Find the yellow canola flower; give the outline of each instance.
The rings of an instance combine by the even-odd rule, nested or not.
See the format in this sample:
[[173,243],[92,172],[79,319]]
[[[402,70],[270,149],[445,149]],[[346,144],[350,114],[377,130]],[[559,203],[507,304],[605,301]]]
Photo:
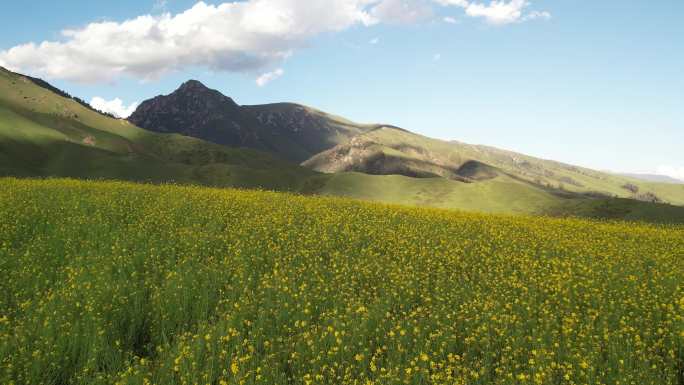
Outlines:
[[[366,384],[614,384],[676,384],[681,369],[678,357],[684,337],[684,300],[682,296],[684,229],[681,225],[654,224],[481,214],[385,205],[341,199],[257,191],[110,182],[0,179],[0,263],[3,276],[0,304],[0,383],[140,384],[146,381],[162,384]],[[188,147],[206,157],[203,172],[230,175],[240,169],[224,169],[211,162],[226,156]]]

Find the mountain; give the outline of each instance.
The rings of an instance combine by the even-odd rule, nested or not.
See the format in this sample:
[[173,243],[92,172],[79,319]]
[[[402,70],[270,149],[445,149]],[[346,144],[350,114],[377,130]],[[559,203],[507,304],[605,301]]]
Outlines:
[[215,90],[210,89],[195,79],[185,83],[172,93],[144,101],[128,119],[133,124],[151,131],[163,133],[174,133],[197,138],[232,147],[249,148],[269,152],[282,158],[299,163],[320,152],[338,144],[345,142],[351,137],[369,130],[371,126],[362,125],[304,106],[288,103],[248,106],[240,106],[232,99]]
[[[128,119],[132,123],[139,127],[152,131],[163,133],[177,133],[186,136],[204,139],[219,144],[235,147],[258,147],[259,141],[258,124],[252,116],[243,112],[240,107],[230,98],[217,91],[208,88],[198,81],[191,80],[184,83],[172,94],[165,96],[160,96],[144,101]],[[261,150],[267,149],[262,146]]]
[[[561,216],[577,216],[673,223],[684,223],[684,207],[613,198],[606,195],[621,195],[630,198],[640,197],[679,204],[684,201],[684,185],[647,183],[486,147],[430,139],[393,126],[377,125],[358,125],[341,118],[295,104],[277,104],[258,106],[239,106],[228,98],[195,82],[183,84],[180,96],[196,95],[184,101],[147,103],[152,122],[171,122],[155,132],[138,127],[130,122],[101,114],[82,102],[40,80],[27,77],[0,68],[0,176],[33,177],[66,177],[90,179],[115,179],[141,182],[193,184],[223,187],[253,188],[339,196],[382,202],[474,211]],[[211,125],[193,125],[196,121],[225,122],[226,111],[242,129],[233,131],[231,147],[176,133],[178,121],[188,124],[187,133],[207,132]],[[288,153],[308,154],[324,149],[303,162],[306,168],[282,159]],[[184,118],[182,107],[195,112],[192,118]],[[280,143],[267,142],[280,136],[288,139]],[[137,118],[146,121],[146,115],[139,111]],[[245,143],[264,150],[246,148]],[[291,145],[295,151],[285,151]]]
[[250,149],[231,148],[198,139],[176,134],[161,134],[142,129],[124,120],[120,120],[101,114],[45,82],[8,71],[0,67],[0,176],[99,178],[138,181],[186,183],[219,186],[229,186],[297,191],[306,191],[311,183],[317,183],[318,173],[279,159],[268,153]]
[[316,154],[347,141],[352,137],[370,130],[377,126],[359,124],[338,116],[334,115],[306,106],[290,103],[271,104],[246,106],[242,107],[254,116],[262,126],[271,131],[280,133],[291,141],[296,143],[307,154],[306,158],[292,159],[301,162]]
[[664,175],[655,174],[637,173],[621,173],[619,175],[633,179],[644,181],[661,183],[676,184],[684,184],[684,180],[677,179]]
[[426,137],[393,126],[383,126],[358,135],[348,141],[316,155],[301,164],[307,167],[324,173],[357,172],[376,175],[399,175],[422,178],[444,178],[464,183],[480,183],[491,180],[513,180],[540,189],[562,195],[581,195],[589,197],[618,197],[657,202],[665,202],[684,206],[684,186],[645,182],[553,161],[540,159],[517,153],[486,146],[468,144],[455,141],[444,141]]
[[650,183],[553,161],[540,159],[513,152],[485,146],[433,139],[391,125],[363,125],[305,106],[289,103],[241,106],[229,97],[194,80],[189,80],[169,95],[159,96],[143,102],[129,119],[131,123],[149,130],[162,133],[176,133],[235,148],[249,148],[267,152],[283,159],[299,163],[312,170],[325,173],[355,172],[373,175],[400,175],[416,178],[444,178],[463,183],[479,183],[494,179],[522,182],[530,187],[563,195],[573,194],[588,197],[619,197],[652,202],[684,204],[684,190],[662,183]]

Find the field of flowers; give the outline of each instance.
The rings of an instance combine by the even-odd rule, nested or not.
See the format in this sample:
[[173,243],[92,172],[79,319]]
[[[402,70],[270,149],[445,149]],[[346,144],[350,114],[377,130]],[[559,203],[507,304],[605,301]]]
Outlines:
[[684,384],[684,228],[577,220],[483,215],[379,205],[332,198],[308,197],[266,192],[62,180],[32,181],[0,179],[0,384],[12,384],[604,384]]

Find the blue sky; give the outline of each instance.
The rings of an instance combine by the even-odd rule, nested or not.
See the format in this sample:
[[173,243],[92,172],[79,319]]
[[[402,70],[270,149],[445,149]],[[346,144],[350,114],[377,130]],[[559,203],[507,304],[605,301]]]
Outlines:
[[[25,3],[4,4],[0,17],[5,33],[0,34],[0,64],[47,79],[60,88],[86,100],[119,98],[127,105],[173,91],[182,82],[193,77],[234,98],[240,105],[292,100],[363,122],[391,123],[428,136],[489,145],[604,170],[647,172],[659,171],[684,178],[684,13],[684,2],[678,0],[642,1],[516,0],[520,13],[497,14],[488,0],[318,0],[319,9],[308,9],[303,0],[248,0],[240,25],[248,30],[198,20],[201,26],[218,25],[209,35],[194,36],[177,23],[187,40],[175,40],[175,51],[164,57],[163,48],[136,47],[137,41],[117,40],[128,27],[120,23],[143,15],[169,13],[169,19],[196,6],[196,2],[183,0],[98,2],[74,0],[62,2],[34,1],[27,12]],[[73,54],[74,41],[102,33],[95,47],[85,57]],[[292,13],[293,23],[268,24],[271,4]],[[220,1],[207,1],[202,15],[221,18]],[[63,43],[55,48],[36,46],[21,51],[10,48],[45,41]],[[259,86],[255,79],[272,72],[271,80]],[[114,65],[101,57],[121,52]],[[84,31],[89,23],[98,23],[109,27]],[[61,30],[77,31],[66,37]],[[349,13],[350,6],[364,14]],[[497,5],[510,6],[508,0]]]

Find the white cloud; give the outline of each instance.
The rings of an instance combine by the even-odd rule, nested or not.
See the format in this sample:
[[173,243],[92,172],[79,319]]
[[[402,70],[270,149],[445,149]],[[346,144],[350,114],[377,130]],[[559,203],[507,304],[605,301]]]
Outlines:
[[465,9],[467,15],[473,17],[483,17],[488,23],[500,25],[512,23],[520,21],[523,17],[522,11],[529,3],[524,0],[512,0],[508,2],[504,1],[491,1],[488,5],[472,3],[468,5]]
[[534,20],[539,19],[549,20],[553,17],[552,16],[549,12],[543,11],[542,12],[538,11],[533,11],[526,15],[522,18],[522,21]]
[[356,24],[368,25],[379,22],[366,11],[372,0],[324,0],[314,1],[288,0],[250,0],[242,2],[228,2],[215,6],[199,2],[189,9],[176,15],[166,13],[159,16],[146,15],[121,22],[104,22],[92,23],[80,29],[62,31],[63,41],[50,41],[20,45],[0,52],[0,65],[21,71],[48,77],[91,83],[113,81],[124,74],[143,79],[153,79],[169,72],[195,66],[201,66],[217,71],[254,72],[280,62],[306,43],[309,38],[324,32],[341,30]]
[[446,6],[451,6],[449,5],[458,6],[464,8],[468,6],[469,3],[468,0],[435,0],[435,2],[441,5]]
[[530,6],[530,2],[526,0],[493,0],[486,4],[482,3],[471,2],[467,0],[434,0],[439,4],[446,6],[455,6],[463,8],[467,16],[477,18],[484,18],[488,23],[496,25],[502,25],[523,22],[538,19],[551,19],[551,14],[546,11],[533,11],[526,14],[524,10]]
[[369,42],[369,44],[374,45],[378,44],[380,40],[377,36],[376,38],[371,39]]
[[284,74],[284,70],[279,68],[273,71],[265,73],[260,76],[256,79],[256,83],[259,87],[263,87],[264,86],[270,82],[280,77]]
[[383,0],[370,9],[370,14],[373,19],[379,22],[403,24],[412,24],[430,19],[433,15],[433,10],[430,4],[425,0]]
[[93,97],[90,103],[92,107],[103,112],[109,113],[119,118],[127,118],[137,109],[138,103],[132,103],[128,106],[125,106],[122,100],[118,98],[109,101],[104,99],[100,97]]
[[433,61],[436,61],[434,62],[441,60],[442,56],[440,53],[437,53],[433,55]]
[[448,16],[443,18],[443,21],[450,24],[457,24],[458,22],[458,20],[457,19],[453,17]]
[[[524,0],[492,1],[487,5],[461,0],[234,0],[216,5],[210,5],[200,1],[188,10],[177,14],[145,15],[120,22],[95,22],[81,28],[63,31],[61,40],[55,41],[31,42],[0,51],[0,65],[13,70],[52,79],[63,79],[86,83],[112,82],[123,76],[129,76],[144,80],[155,79],[167,73],[194,67],[201,67],[214,71],[240,72],[253,74],[280,65],[282,61],[304,46],[312,38],[323,33],[340,31],[356,25],[368,26],[380,23],[404,24],[421,22],[433,18],[435,5],[461,7],[468,16],[481,17],[493,24],[503,24],[550,17],[547,12],[523,13],[529,2]],[[164,0],[158,0],[156,4],[163,7]]]
[[668,176],[679,180],[684,181],[684,166],[680,167],[664,165],[657,168],[656,174]]

